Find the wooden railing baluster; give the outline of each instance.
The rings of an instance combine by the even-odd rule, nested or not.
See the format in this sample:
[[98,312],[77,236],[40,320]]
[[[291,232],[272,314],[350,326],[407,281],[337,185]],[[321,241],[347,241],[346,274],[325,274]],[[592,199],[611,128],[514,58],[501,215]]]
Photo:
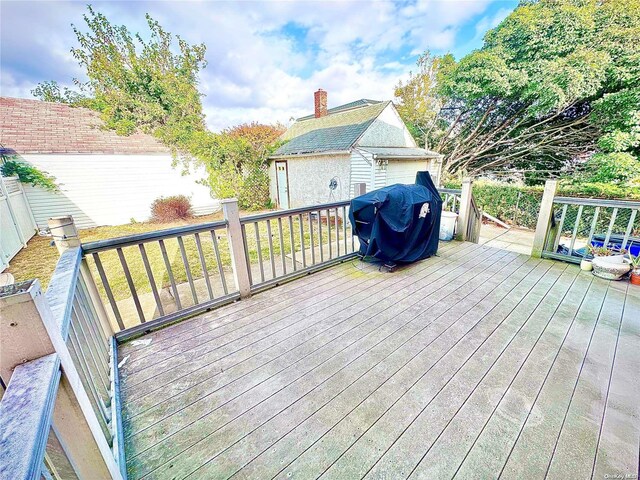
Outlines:
[[116,248],[117,252],[123,271],[137,311],[139,319],[143,324],[146,321],[137,293],[135,285],[132,278],[123,252],[121,248]]
[[117,322],[120,328],[124,330],[125,328],[123,321],[116,302],[111,289],[103,267],[98,253],[93,253],[93,258],[104,289],[107,296]]
[[281,261],[282,263],[283,275],[287,273],[286,264],[286,253],[284,245],[283,228],[282,223],[282,219],[278,218],[279,241]]
[[189,264],[189,260],[187,256],[182,236],[177,236],[177,240],[179,247],[180,252],[188,282],[192,295],[193,300],[195,306],[199,303],[197,294],[191,271]]
[[263,263],[261,247],[259,227],[258,222],[254,222],[254,226],[256,242],[258,261],[259,268],[261,281],[264,282],[265,280]]
[[182,309],[182,306],[179,293],[177,287],[170,262],[165,244],[163,240],[159,240],[159,244],[161,252],[167,273],[173,293],[174,300],[178,309]]
[[269,254],[271,271],[271,278],[274,279],[276,278],[275,260],[273,246],[273,241],[271,227],[271,222],[268,218],[266,221],[266,225],[268,241]]
[[140,243],[139,246],[141,257],[143,261],[144,266],[152,291],[157,308],[161,316],[164,315],[164,310],[155,281],[155,280],[148,258],[145,248],[144,244]]
[[314,234],[313,221],[312,212],[308,212],[309,231],[310,235],[310,248],[311,260],[311,264],[314,265],[316,264],[315,255],[315,247]]
[[211,236],[215,253],[218,270],[220,276],[221,282],[225,296],[229,294],[225,276],[220,254],[217,238],[215,232],[215,230],[211,230]]
[[199,233],[195,233],[194,236],[198,253],[199,258],[203,276],[207,289],[209,297],[209,301],[214,299],[214,295],[211,284],[207,267],[203,251],[200,237]]
[[330,211],[327,207],[326,211],[327,213],[327,239],[328,247],[329,259],[333,258],[332,250],[332,246],[331,225],[331,220]]

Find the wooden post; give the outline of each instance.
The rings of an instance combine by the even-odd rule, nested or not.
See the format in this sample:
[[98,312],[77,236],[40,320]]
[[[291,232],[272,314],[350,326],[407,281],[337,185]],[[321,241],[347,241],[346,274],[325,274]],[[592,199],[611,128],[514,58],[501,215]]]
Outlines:
[[58,249],[59,253],[61,253],[67,249],[73,247],[78,247],[81,245],[77,229],[72,216],[71,215],[58,217],[50,218],[47,223],[55,244]]
[[467,235],[470,218],[472,191],[473,180],[470,178],[464,178],[462,182],[461,197],[459,209],[459,215],[457,220],[456,239],[463,241],[468,241]]
[[366,183],[362,182],[360,183],[354,183],[354,197],[357,197],[366,193]]
[[[73,463],[80,478],[108,478],[121,480],[122,476],[96,416],[61,332],[61,327],[55,319],[47,300],[41,291],[39,281],[35,280],[16,285],[13,290],[2,289],[4,295],[0,295],[0,305],[2,324],[2,352],[0,370],[4,379],[7,372],[12,372],[15,367],[27,360],[41,357],[57,352],[63,373],[54,411],[52,424],[65,451]],[[16,345],[6,353],[5,345]]]
[[533,242],[531,256],[535,258],[541,258],[542,252],[544,248],[545,242],[553,212],[553,203],[557,190],[557,180],[547,180],[545,186],[540,208]]
[[[69,249],[75,247],[80,247],[81,243],[78,231],[72,216],[71,215],[51,218],[47,222],[55,244],[60,254]],[[109,337],[114,335],[114,330],[109,318],[90,270],[86,259],[83,259],[80,268],[80,273],[86,286],[91,301],[95,308],[105,335]]]
[[227,235],[230,252],[231,253],[232,267],[235,282],[240,294],[241,298],[248,298],[251,294],[248,266],[248,261],[245,250],[240,219],[237,199],[232,198],[221,200],[224,217],[227,222]]

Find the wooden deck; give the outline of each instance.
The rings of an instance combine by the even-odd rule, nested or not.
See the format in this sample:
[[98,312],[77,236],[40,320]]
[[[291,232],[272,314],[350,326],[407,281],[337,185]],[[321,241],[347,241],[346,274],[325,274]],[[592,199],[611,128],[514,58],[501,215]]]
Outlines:
[[128,478],[258,478],[461,478],[619,478],[638,474],[640,421],[640,289],[625,282],[606,282],[565,263],[533,259],[521,254],[468,243],[442,243],[438,256],[387,274],[357,260],[342,264],[122,345],[120,351]]

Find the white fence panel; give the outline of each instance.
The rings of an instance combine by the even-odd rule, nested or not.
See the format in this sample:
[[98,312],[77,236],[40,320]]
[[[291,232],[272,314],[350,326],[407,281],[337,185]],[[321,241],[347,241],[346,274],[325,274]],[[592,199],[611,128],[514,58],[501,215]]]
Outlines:
[[5,178],[0,176],[0,271],[4,270],[8,265],[9,261],[25,246],[27,241],[36,233],[36,225],[23,189],[16,177]]

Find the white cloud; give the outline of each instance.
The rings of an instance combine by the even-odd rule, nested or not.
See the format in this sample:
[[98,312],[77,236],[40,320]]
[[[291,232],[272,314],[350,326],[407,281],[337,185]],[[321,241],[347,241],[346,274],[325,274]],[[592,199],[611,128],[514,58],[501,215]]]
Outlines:
[[[328,1],[291,2],[287,1],[263,2],[93,2],[94,8],[105,13],[114,23],[126,24],[132,32],[146,31],[144,13],[148,12],[169,31],[181,34],[189,43],[206,43],[208,66],[201,74],[201,91],[206,95],[203,100],[209,127],[216,129],[247,121],[286,121],[291,117],[309,113],[312,109],[313,91],[320,87],[329,92],[329,105],[334,106],[360,98],[391,99],[396,82],[412,68],[413,57],[427,48],[442,51],[453,48],[460,27],[486,11],[489,0],[419,0],[401,7],[392,2]],[[29,96],[29,91],[38,81],[54,79],[68,85],[81,71],[69,52],[76,41],[69,25],[72,21],[81,26],[85,3],[68,1],[44,2],[4,2],[0,4],[2,16],[2,77],[0,85],[3,95]],[[286,27],[293,25],[307,34],[305,38],[285,34]],[[493,17],[484,25],[477,27],[483,31],[493,24]]]

